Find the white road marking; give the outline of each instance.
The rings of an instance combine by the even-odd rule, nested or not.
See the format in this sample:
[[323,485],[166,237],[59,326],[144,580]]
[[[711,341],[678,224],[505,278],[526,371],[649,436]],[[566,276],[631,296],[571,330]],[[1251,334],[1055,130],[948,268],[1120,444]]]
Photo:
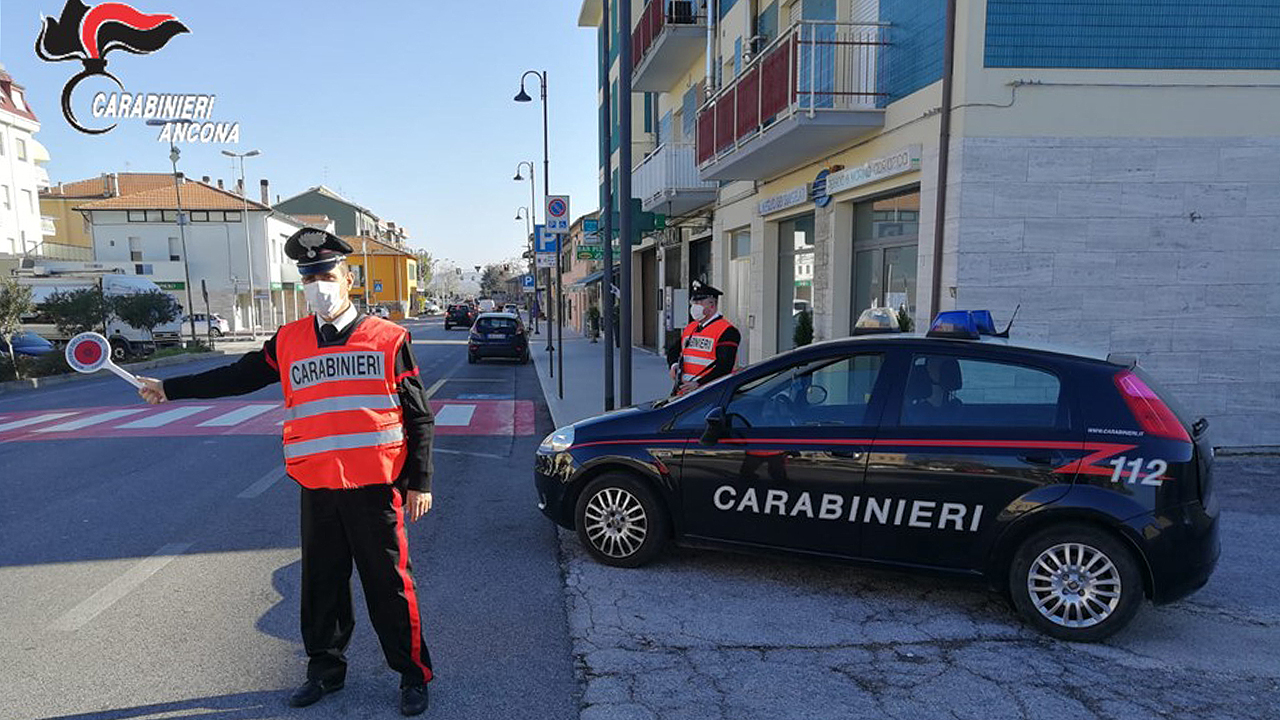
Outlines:
[[64,432],[76,430],[106,422],[141,412],[146,408],[129,409],[110,411],[87,416],[49,427],[34,431],[41,433]]
[[30,426],[76,414],[73,412],[56,412],[54,413],[48,413],[0,424],[0,432]]
[[214,407],[206,405],[204,406],[191,406],[181,407],[158,413],[118,426],[117,429],[137,429],[161,427],[175,421]]
[[285,476],[284,468],[281,466],[274,468],[267,473],[236,496],[239,499],[250,499],[258,496],[270,488],[279,480]]
[[426,398],[429,400],[439,389],[442,386],[448,381],[448,378],[441,378],[431,385],[426,392]]
[[249,419],[278,407],[276,404],[261,404],[257,405],[250,405],[242,407],[198,424],[198,427],[225,427],[239,424]]
[[467,451],[439,448],[432,448],[432,453],[437,453],[463,455],[467,455],[483,457],[501,459],[507,459],[509,456],[473,451]]
[[70,632],[79,630],[150,577],[162,569],[179,555],[191,547],[191,543],[177,543],[163,546],[153,555],[140,561],[120,576],[54,621],[51,627],[55,630]]
[[435,415],[435,425],[440,426],[469,426],[476,407],[474,404],[457,404],[455,405],[447,405],[441,408]]

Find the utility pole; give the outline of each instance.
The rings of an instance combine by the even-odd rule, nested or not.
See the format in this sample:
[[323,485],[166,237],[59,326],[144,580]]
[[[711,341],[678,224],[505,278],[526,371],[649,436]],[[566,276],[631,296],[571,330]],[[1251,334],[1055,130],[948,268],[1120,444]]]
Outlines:
[[631,215],[631,169],[632,157],[631,84],[632,62],[631,0],[618,0],[619,21],[621,26],[619,49],[619,179],[618,200],[620,220],[620,290],[621,294],[620,391],[620,404],[625,407],[632,404],[632,282],[631,272],[633,219]]
[[615,410],[615,395],[613,339],[618,331],[613,322],[614,299],[613,294],[613,255],[612,248],[613,238],[612,215],[613,202],[612,173],[612,140],[610,66],[610,1],[604,0],[603,7],[601,74],[601,89],[603,101],[601,108],[601,155],[604,167],[604,176],[601,201],[604,267],[601,282],[601,298],[604,332],[604,411]]

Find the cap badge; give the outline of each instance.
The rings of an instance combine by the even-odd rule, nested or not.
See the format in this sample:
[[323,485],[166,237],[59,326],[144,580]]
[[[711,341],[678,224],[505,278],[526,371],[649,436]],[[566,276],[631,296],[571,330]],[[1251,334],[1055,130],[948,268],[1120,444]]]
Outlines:
[[323,234],[317,233],[309,233],[299,237],[299,243],[308,249],[307,256],[311,258],[317,257],[316,249],[321,247],[326,243],[327,239]]

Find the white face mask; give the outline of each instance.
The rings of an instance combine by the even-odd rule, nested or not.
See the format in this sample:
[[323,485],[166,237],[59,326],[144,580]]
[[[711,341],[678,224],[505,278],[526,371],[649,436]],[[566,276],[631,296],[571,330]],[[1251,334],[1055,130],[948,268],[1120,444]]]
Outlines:
[[691,303],[690,308],[690,316],[697,321],[701,321],[705,314],[705,309],[701,304],[695,303]]
[[331,318],[335,317],[344,304],[346,299],[340,283],[333,281],[316,281],[304,285],[303,288],[306,301],[311,310],[323,318]]

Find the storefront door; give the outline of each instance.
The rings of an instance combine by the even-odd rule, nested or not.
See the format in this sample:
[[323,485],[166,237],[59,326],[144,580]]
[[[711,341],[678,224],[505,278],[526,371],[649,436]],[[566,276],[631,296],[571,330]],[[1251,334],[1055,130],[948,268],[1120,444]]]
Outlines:
[[802,314],[808,313],[808,319],[812,322],[813,304],[814,214],[808,214],[779,223],[779,252],[777,294],[778,299],[777,310],[777,352],[784,352],[796,347],[795,330]]
[[864,310],[873,307],[889,307],[913,318],[916,309],[919,223],[919,192],[914,190],[908,193],[857,204],[855,210],[853,289],[853,323]]

